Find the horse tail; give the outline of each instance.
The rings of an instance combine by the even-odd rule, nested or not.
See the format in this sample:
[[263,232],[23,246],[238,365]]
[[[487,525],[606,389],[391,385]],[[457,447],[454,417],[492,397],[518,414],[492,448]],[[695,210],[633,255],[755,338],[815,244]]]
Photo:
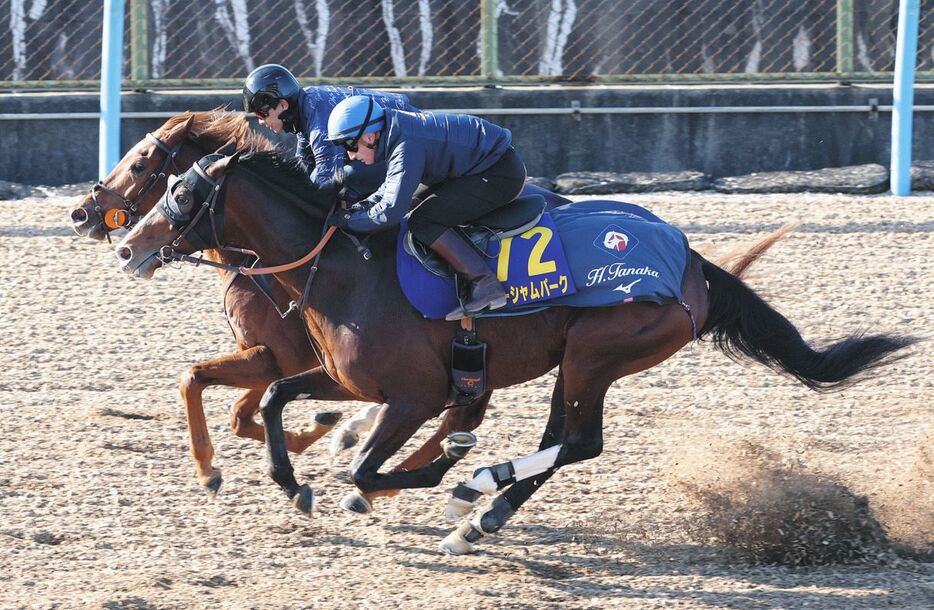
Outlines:
[[704,276],[708,284],[708,318],[698,334],[700,339],[708,335],[717,348],[734,360],[739,360],[743,357],[753,359],[778,372],[793,377],[813,390],[828,391],[841,388],[855,381],[854,375],[903,358],[888,356],[916,342],[912,337],[885,334],[873,335],[855,334],[817,351],[807,344],[792,323],[769,305],[741,280],[701,257]]
[[802,224],[800,220],[782,226],[774,232],[759,240],[747,249],[742,250],[738,247],[727,252],[718,258],[714,264],[723,268],[737,278],[743,278],[750,267],[770,249],[773,245]]

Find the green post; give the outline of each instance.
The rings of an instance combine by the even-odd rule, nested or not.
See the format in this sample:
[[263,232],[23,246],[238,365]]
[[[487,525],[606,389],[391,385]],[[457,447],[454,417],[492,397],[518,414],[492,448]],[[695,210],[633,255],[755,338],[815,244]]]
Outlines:
[[850,74],[854,72],[854,0],[837,0],[837,72],[841,74]]
[[130,52],[131,64],[131,79],[136,81],[149,80],[150,76],[149,43],[148,10],[148,0],[130,0],[130,28],[131,48]]
[[497,0],[480,0],[481,4],[481,75],[491,81],[497,79],[498,63],[497,19],[496,12]]

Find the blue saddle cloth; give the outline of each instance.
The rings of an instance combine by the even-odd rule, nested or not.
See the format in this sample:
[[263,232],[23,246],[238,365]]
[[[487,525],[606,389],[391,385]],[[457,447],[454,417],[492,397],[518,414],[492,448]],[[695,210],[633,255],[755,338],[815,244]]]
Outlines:
[[[606,200],[592,200],[560,206],[545,214],[537,227],[502,242],[493,239],[487,248],[488,263],[503,284],[508,296],[506,307],[481,315],[487,317],[531,313],[550,306],[595,307],[638,301],[665,303],[681,301],[683,280],[690,257],[687,240],[682,232],[643,208],[632,204]],[[402,244],[407,226],[404,222],[400,230],[397,251],[397,271],[402,290],[411,304],[427,319],[442,319],[459,304],[453,279],[439,277],[426,269],[417,259],[406,252]]]

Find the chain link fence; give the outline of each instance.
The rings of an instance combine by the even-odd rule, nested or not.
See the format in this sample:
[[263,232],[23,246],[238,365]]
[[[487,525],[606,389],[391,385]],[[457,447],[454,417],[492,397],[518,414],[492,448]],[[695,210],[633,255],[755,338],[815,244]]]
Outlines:
[[[186,84],[238,84],[253,67],[268,62],[282,63],[306,81],[376,83],[596,81],[606,82],[657,81],[890,79],[894,64],[898,0],[574,0],[237,0],[126,0],[124,75],[128,86],[174,86]],[[84,0],[0,0],[0,87],[93,86],[99,78],[103,3]],[[934,78],[934,0],[922,0],[917,68],[919,79]]]

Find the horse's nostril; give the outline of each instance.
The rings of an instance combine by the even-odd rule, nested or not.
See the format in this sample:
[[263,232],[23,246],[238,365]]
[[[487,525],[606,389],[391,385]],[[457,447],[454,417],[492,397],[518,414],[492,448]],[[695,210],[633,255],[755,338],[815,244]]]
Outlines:
[[124,246],[117,249],[116,254],[119,259],[123,261],[129,261],[132,257],[132,250],[128,247]]
[[88,213],[82,208],[78,208],[72,211],[71,216],[72,221],[76,223],[81,223],[86,222],[88,218]]

